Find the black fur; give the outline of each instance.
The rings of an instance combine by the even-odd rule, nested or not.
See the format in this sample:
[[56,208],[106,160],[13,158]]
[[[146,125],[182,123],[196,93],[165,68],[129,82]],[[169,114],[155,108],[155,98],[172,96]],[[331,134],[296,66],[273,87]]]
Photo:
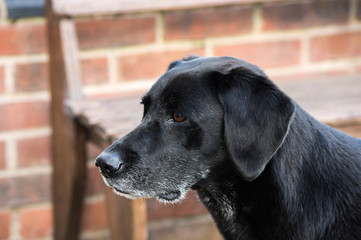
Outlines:
[[[200,199],[212,215],[225,239],[254,240],[260,239],[275,240],[361,240],[361,141],[329,127],[315,120],[296,103],[276,87],[258,67],[238,59],[227,57],[197,58],[192,57],[171,63],[167,71],[143,98],[144,116],[139,126],[130,133],[116,142],[102,153],[96,160],[96,165],[100,167],[106,183],[115,189],[117,193],[131,198],[144,197],[156,197],[162,201],[173,202],[183,198],[189,188],[196,190]],[[186,117],[184,121],[176,122],[172,117],[176,111]]]

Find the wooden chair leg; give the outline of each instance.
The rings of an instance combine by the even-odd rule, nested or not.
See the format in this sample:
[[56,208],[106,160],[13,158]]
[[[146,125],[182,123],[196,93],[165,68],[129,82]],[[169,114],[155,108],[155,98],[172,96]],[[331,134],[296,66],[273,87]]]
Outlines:
[[107,207],[109,224],[111,235],[111,239],[116,240],[147,240],[147,230],[146,201],[143,199],[131,200],[118,196],[109,188],[107,188],[106,193]]
[[53,128],[52,146],[53,160],[53,203],[54,211],[53,215],[54,223],[54,239],[59,240],[74,240],[79,239],[80,225],[82,213],[85,188],[86,168],[86,139],[85,132],[82,127],[70,119],[66,119],[64,123]]

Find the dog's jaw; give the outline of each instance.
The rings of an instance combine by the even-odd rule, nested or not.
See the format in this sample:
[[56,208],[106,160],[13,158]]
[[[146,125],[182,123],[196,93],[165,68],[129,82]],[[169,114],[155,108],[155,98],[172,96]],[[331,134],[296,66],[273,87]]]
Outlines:
[[106,177],[102,176],[104,183],[113,190],[114,193],[118,195],[132,200],[142,198],[155,198],[159,201],[165,203],[176,203],[181,201],[184,199],[189,188],[187,184],[187,186],[182,186],[178,189],[168,190],[166,190],[161,193],[147,193],[143,191],[138,190],[126,191],[122,190],[116,186],[117,185],[109,181]]

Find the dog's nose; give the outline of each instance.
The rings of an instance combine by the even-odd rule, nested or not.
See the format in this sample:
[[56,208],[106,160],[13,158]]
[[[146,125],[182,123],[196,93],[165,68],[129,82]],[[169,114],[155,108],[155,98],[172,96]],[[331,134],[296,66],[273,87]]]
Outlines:
[[97,157],[95,161],[95,165],[100,168],[103,175],[108,178],[114,177],[121,169],[123,164],[122,163],[118,155],[116,154],[109,153],[103,152]]

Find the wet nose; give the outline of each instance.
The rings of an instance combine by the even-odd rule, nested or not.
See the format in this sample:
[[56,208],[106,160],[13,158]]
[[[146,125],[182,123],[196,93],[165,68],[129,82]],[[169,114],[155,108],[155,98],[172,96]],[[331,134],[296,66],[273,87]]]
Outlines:
[[123,164],[122,163],[118,155],[118,154],[109,153],[103,152],[97,157],[95,161],[95,165],[101,169],[101,172],[104,177],[110,178],[116,176],[117,174],[121,169]]

